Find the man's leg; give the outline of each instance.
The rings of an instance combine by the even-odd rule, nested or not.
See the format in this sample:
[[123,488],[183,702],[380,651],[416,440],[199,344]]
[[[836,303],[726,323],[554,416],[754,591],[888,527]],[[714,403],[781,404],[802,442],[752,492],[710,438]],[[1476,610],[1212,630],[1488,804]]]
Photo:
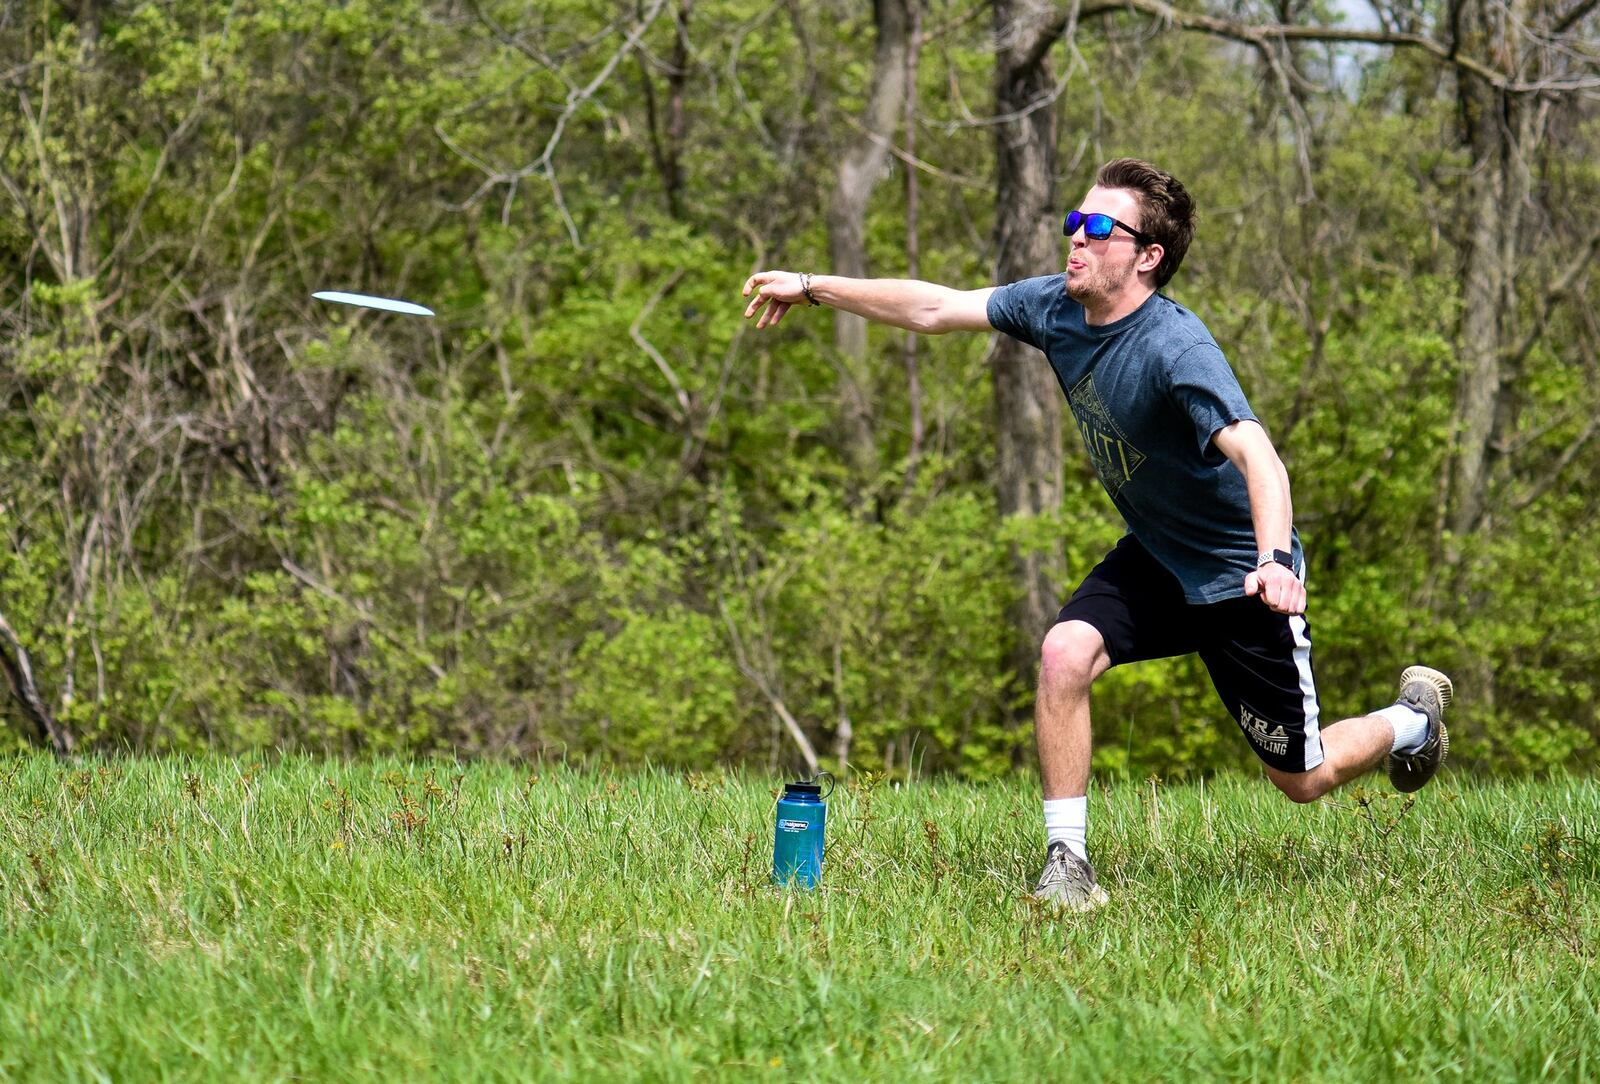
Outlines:
[[1416,790],[1431,778],[1449,748],[1441,717],[1453,694],[1449,677],[1427,667],[1411,666],[1401,676],[1399,697],[1394,705],[1322,728],[1312,665],[1310,630],[1305,616],[1276,614],[1252,598],[1240,598],[1201,607],[1210,634],[1199,651],[1220,697],[1263,762],[1269,779],[1290,799],[1308,804],[1388,759],[1390,779],[1403,791]]
[[1090,911],[1108,901],[1087,856],[1087,785],[1091,761],[1090,688],[1111,663],[1101,632],[1083,620],[1066,620],[1054,626],[1043,641],[1036,701],[1036,737],[1043,787],[1047,850],[1045,866],[1033,893],[1036,899],[1067,911]]
[[1371,714],[1342,721],[1322,731],[1324,762],[1309,771],[1294,774],[1267,766],[1268,777],[1293,801],[1310,802],[1387,760],[1391,781],[1403,792],[1414,791],[1427,783],[1448,754],[1448,737],[1441,717],[1453,698],[1453,684],[1446,675],[1426,667],[1414,666],[1402,673],[1399,697],[1395,704]]
[[1087,622],[1070,620],[1052,627],[1042,646],[1036,708],[1036,739],[1045,801],[1086,796],[1092,748],[1090,716],[1090,687],[1111,665],[1101,632]]
[[1040,764],[1047,849],[1045,866],[1034,892],[1036,899],[1067,910],[1086,911],[1107,902],[1087,853],[1087,787],[1091,761],[1090,688],[1111,665],[1192,652],[1181,585],[1128,535],[1095,567],[1066,604],[1042,645],[1036,708],[1036,738]]
[[1309,771],[1293,773],[1266,766],[1267,776],[1283,793],[1294,801],[1304,803],[1314,801],[1340,785],[1373,769],[1389,755],[1396,731],[1390,721],[1381,715],[1365,715],[1344,720],[1321,730],[1324,758],[1322,763]]

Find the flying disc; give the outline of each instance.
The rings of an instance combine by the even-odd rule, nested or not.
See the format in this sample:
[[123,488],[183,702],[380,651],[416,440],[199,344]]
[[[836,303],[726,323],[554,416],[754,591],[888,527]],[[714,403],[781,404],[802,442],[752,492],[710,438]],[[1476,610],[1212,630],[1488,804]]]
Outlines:
[[321,291],[313,294],[313,297],[321,300],[400,313],[423,316],[434,316],[434,311],[425,307],[408,301],[376,296],[336,291]]

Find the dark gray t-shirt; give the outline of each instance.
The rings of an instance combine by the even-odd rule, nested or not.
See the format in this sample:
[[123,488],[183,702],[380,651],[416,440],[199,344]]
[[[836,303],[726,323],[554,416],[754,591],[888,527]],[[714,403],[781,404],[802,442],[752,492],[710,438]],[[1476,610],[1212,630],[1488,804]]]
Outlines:
[[[1258,552],[1244,476],[1212,443],[1214,433],[1236,420],[1256,419],[1229,364],[1210,333],[1196,316],[1158,292],[1133,313],[1108,325],[1088,326],[1083,307],[1066,293],[1062,273],[1015,282],[997,289],[988,300],[988,319],[995,328],[1043,351],[1062,387],[1096,473],[1135,537],[1181,582],[1187,602],[1201,604],[1242,596],[1245,575],[1255,567]],[[1303,565],[1297,536],[1293,543],[1296,567]]]

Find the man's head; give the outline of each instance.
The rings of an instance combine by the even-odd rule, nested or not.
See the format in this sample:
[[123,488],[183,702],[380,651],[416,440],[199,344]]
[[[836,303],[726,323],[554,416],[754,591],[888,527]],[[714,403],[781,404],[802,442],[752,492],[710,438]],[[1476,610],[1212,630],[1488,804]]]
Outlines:
[[1104,219],[1088,217],[1069,231],[1071,246],[1067,270],[1067,291],[1078,301],[1092,307],[1111,303],[1137,281],[1152,290],[1164,286],[1180,266],[1194,232],[1194,204],[1180,181],[1146,162],[1129,157],[1107,162],[1097,173],[1096,182],[1077,209],[1084,216],[1107,215],[1117,223],[1106,237],[1094,238],[1089,234],[1103,231]]

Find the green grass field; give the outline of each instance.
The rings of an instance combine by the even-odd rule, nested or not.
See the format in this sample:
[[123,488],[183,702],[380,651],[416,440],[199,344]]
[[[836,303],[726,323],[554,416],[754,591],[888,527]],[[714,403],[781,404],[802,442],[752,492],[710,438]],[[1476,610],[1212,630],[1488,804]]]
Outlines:
[[774,781],[739,775],[619,774],[487,764],[132,760],[63,766],[30,756],[0,762],[0,1080],[692,1079],[936,1079],[1585,1080],[1599,1075],[1600,787],[1590,780],[1481,784],[1446,778],[1407,804],[1379,784],[1297,808],[1261,780],[1232,779],[1200,785],[1121,784],[1091,798],[1091,848],[1114,903],[1091,917],[1041,915],[1025,896],[1043,856],[1036,783],[842,786],[829,803],[829,849],[823,889],[810,893],[769,886]]

